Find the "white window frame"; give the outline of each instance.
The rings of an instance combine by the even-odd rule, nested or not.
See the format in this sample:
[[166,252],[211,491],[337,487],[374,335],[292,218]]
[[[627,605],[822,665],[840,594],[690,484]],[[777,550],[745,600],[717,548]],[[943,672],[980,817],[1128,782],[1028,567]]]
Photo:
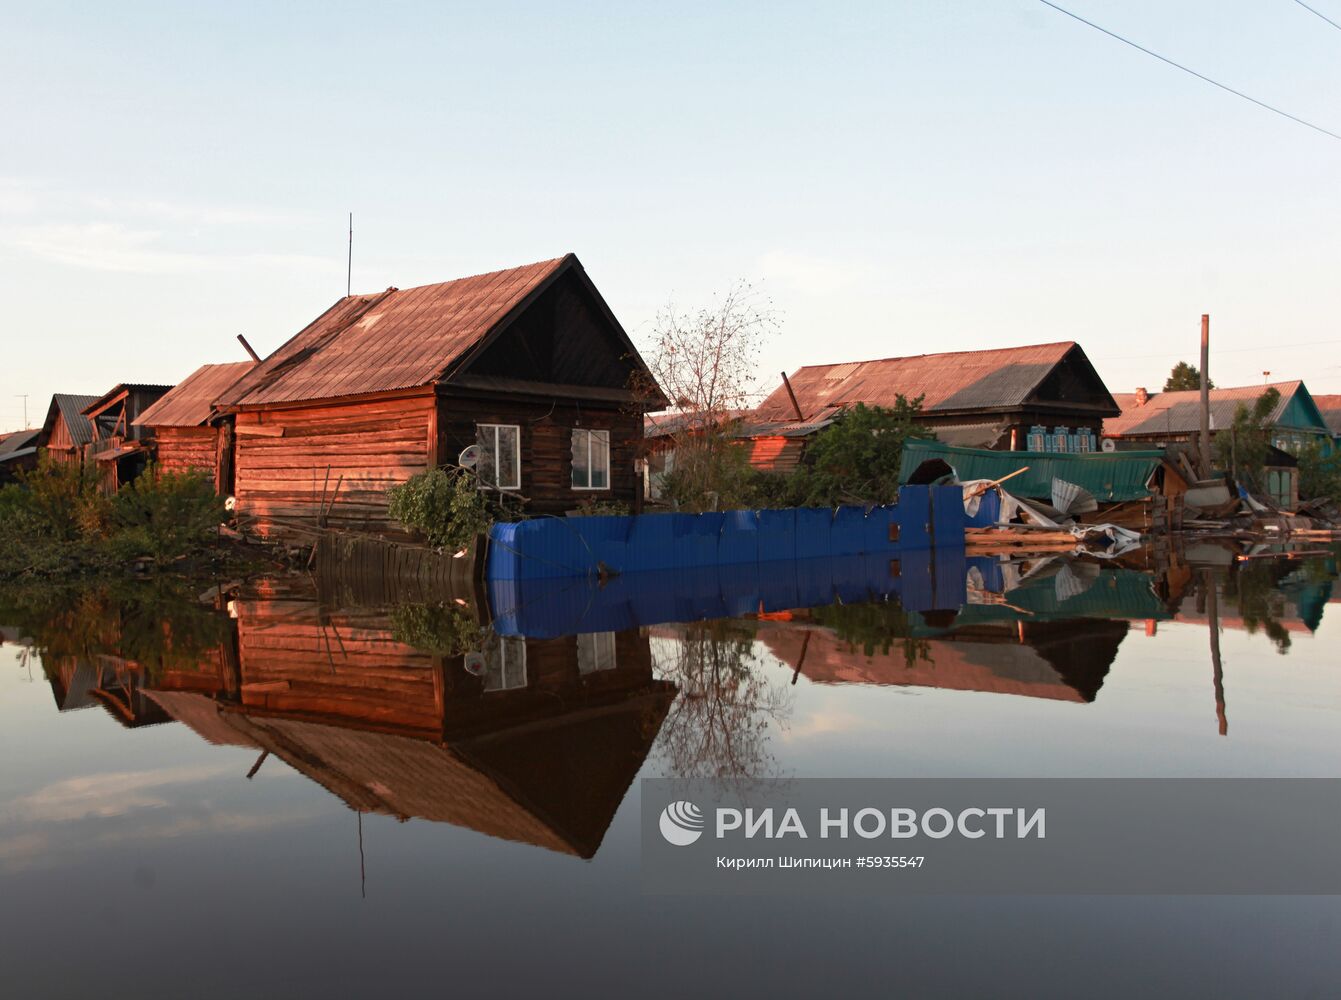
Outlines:
[[611,467],[611,448],[610,433],[609,429],[574,427],[571,432],[570,439],[570,457],[572,437],[581,434],[586,434],[587,450],[587,480],[590,485],[593,470],[592,459],[592,436],[598,434],[604,435],[605,445],[605,458],[604,467],[606,486],[580,486],[572,483],[573,477],[576,470],[572,467],[570,458],[570,485],[572,490],[579,491],[608,491],[612,488]]
[[507,637],[494,635],[486,645],[483,654],[486,668],[483,674],[483,692],[490,693],[522,689],[527,687],[527,661],[525,639],[518,637]]
[[[492,452],[494,464],[493,472],[494,482],[487,483],[479,476],[479,485],[481,489],[520,490],[521,486],[521,429],[519,425],[488,423],[476,423],[477,442],[482,431],[491,431],[493,435],[493,445]],[[510,429],[514,431],[516,445],[515,458],[516,482],[505,484],[499,481],[499,458],[500,454],[499,439],[499,429]],[[480,471],[477,466],[477,476]]]
[[577,635],[577,658],[579,674],[584,676],[593,673],[613,670],[617,668],[617,656],[616,633],[611,631],[592,633],[584,633]]

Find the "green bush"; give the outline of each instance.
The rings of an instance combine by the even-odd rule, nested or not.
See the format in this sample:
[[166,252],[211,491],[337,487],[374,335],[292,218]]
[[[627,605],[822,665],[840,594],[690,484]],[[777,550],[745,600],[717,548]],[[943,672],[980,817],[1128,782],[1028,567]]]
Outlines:
[[4,488],[6,499],[0,506],[0,515],[21,513],[27,516],[29,528],[37,531],[41,537],[62,541],[71,541],[87,536],[89,529],[97,529],[105,508],[105,502],[98,489],[95,474],[81,470],[79,465],[52,460],[44,454],[37,468],[20,474],[18,484]]
[[110,500],[106,517],[110,530],[109,540],[115,554],[123,558],[151,557],[158,565],[198,551],[216,536],[218,527],[227,517],[223,500],[215,490],[212,477],[196,470],[179,473],[150,470],[119,490]]
[[456,550],[466,547],[480,534],[486,531],[493,520],[486,497],[473,473],[461,468],[435,469],[414,475],[408,482],[388,489],[390,516],[404,526],[420,533],[433,545]]
[[817,434],[807,447],[800,466],[792,478],[790,491],[792,503],[805,506],[835,506],[843,504],[892,503],[897,501],[903,444],[910,438],[932,438],[933,434],[914,421],[921,408],[922,396],[910,401],[899,395],[893,408],[858,404],[838,416],[834,424]]
[[411,604],[394,607],[391,614],[392,636],[397,641],[434,655],[451,657],[482,648],[488,631],[465,610],[458,606],[443,604]]
[[128,560],[148,557],[159,565],[202,552],[216,535],[216,530],[227,514],[209,476],[199,473],[156,473],[151,468],[112,497],[102,492],[95,476],[74,465],[44,460],[38,468],[22,476],[19,483],[0,490],[0,578],[69,575],[118,569]]

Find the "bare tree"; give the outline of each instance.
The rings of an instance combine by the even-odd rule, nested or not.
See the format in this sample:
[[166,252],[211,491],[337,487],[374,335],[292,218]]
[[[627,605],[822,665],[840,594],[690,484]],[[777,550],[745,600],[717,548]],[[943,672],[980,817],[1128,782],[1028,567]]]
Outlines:
[[645,359],[655,382],[671,402],[673,410],[654,418],[659,425],[656,432],[663,451],[673,454],[674,497],[690,508],[712,506],[739,464],[731,434],[733,425],[751,406],[757,379],[757,359],[763,343],[778,330],[779,323],[771,301],[749,282],[739,280],[709,305],[685,312],[670,303],[659,312]]
[[681,689],[660,731],[658,745],[669,775],[678,778],[714,778],[742,785],[777,776],[777,767],[768,743],[771,730],[785,725],[792,711],[791,689],[770,677],[757,653],[753,628],[737,620],[720,620],[675,626],[675,637],[656,641],[654,655],[659,675],[673,682]]

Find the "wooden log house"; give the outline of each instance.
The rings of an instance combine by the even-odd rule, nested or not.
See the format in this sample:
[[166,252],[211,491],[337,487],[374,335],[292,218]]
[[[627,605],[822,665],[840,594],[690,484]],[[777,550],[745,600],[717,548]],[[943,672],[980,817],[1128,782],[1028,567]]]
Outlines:
[[213,403],[234,383],[255,365],[251,361],[232,363],[203,365],[133,420],[133,427],[147,430],[152,439],[154,456],[158,469],[174,472],[196,470],[209,472],[213,477],[218,491],[227,496],[233,489],[232,464],[232,417],[214,417]]
[[630,389],[631,379],[648,375],[636,349],[573,254],[557,259],[438,284],[343,298],[225,391],[215,412],[235,419],[235,501],[238,514],[251,517],[262,534],[282,535],[315,523],[394,536],[400,532],[387,516],[387,488],[431,467],[472,461],[483,487],[512,494],[528,513],[564,513],[592,500],[616,501],[636,510],[642,497],[634,467],[644,411],[666,405]]
[[741,433],[752,440],[752,461],[759,467],[782,472],[794,467],[807,438],[825,427],[844,410],[860,403],[870,406],[894,407],[898,397],[923,400],[917,422],[933,430],[939,440],[952,444],[987,449],[1080,452],[1094,451],[1104,419],[1118,415],[1120,409],[1078,343],[1068,341],[1020,347],[947,353],[802,367],[761,403]]

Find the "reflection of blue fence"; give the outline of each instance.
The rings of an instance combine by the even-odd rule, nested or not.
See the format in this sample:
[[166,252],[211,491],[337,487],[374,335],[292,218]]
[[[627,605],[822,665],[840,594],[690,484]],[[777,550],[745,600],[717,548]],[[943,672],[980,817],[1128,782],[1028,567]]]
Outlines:
[[902,486],[897,505],[865,508],[755,510],[697,514],[656,514],[621,517],[551,518],[495,525],[491,531],[487,575],[488,580],[514,580],[587,576],[606,571],[619,574],[722,566],[750,566],[761,563],[835,557],[888,556],[932,548],[962,552],[964,541],[962,494],[958,486]]
[[487,584],[494,629],[500,634],[545,638],[578,633],[616,631],[643,625],[714,619],[829,605],[836,600],[849,603],[896,598],[907,611],[956,610],[965,602],[965,567],[962,549],[948,554],[923,549],[901,556],[897,573],[888,555],[798,560],[791,562],[743,563],[625,574],[601,584],[585,579],[566,578],[494,579]]

